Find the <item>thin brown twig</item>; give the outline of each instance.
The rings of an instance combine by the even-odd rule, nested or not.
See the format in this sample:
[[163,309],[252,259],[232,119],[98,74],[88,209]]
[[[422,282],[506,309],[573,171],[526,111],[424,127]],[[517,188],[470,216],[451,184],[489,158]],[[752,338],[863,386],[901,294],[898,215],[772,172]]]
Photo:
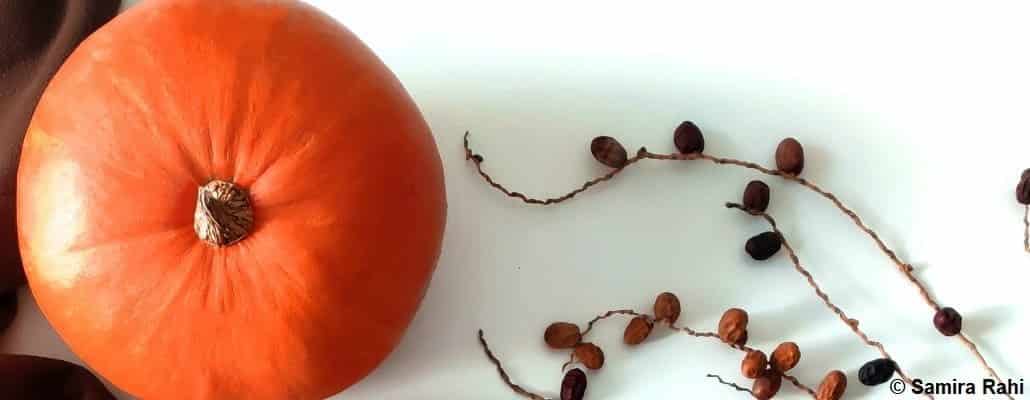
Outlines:
[[[707,332],[694,330],[688,326],[680,326],[663,320],[662,324],[666,325],[669,329],[695,337],[702,338],[713,338],[722,342],[718,334],[714,332]],[[593,319],[588,325],[588,329],[581,334],[583,337],[588,332],[595,322],[616,315],[627,315],[644,317],[653,320],[652,316],[627,309],[622,310],[614,310],[606,312]],[[796,378],[789,375],[783,374],[793,385],[815,397],[815,391],[801,382]],[[750,352],[757,350],[744,344],[727,344],[727,346],[744,352]],[[561,367],[563,371],[574,361],[574,354],[569,358],[571,360]]]
[[[829,296],[823,291],[810,272],[801,265],[799,258],[774,219],[767,213],[748,209],[739,204],[733,203],[726,203],[726,208],[737,209],[746,213],[764,218],[779,237],[784,249],[786,250],[795,270],[805,278],[816,294],[830,310],[866,344],[878,350],[884,358],[894,360],[886,350],[882,343],[870,339],[867,334],[860,329],[858,320],[848,317],[846,313],[830,300]],[[897,366],[897,373],[908,385],[912,385],[911,379],[905,374],[901,367]],[[927,394],[927,397],[933,399],[931,395]]]
[[[917,289],[921,297],[936,313],[942,308],[934,299],[927,288],[913,273],[913,267],[900,259],[896,252],[886,245],[876,232],[869,228],[857,214],[834,195],[807,179],[780,171],[767,168],[755,163],[735,159],[716,157],[701,153],[679,154],[662,154],[652,153],[642,148],[620,168],[614,169],[606,174],[588,181],[576,189],[561,196],[543,199],[529,197],[519,192],[512,191],[495,181],[482,167],[483,156],[473,152],[469,143],[469,132],[465,132],[464,145],[467,159],[472,160],[479,174],[489,185],[510,197],[516,198],[528,204],[539,205],[551,205],[566,201],[600,183],[610,180],[627,168],[644,159],[678,161],[704,160],[721,165],[733,165],[753,170],[799,184],[829,200],[843,213],[850,218],[857,227],[872,239],[879,249],[895,264],[898,269]],[[1030,252],[1030,241],[1027,246]]]
[[621,315],[642,316],[650,319],[650,316],[638,313],[636,311],[629,309],[623,309],[621,310],[616,310],[608,311],[596,317],[588,322],[586,329],[581,332],[581,337],[585,337],[593,328],[596,323],[601,320],[609,318],[615,315]]
[[1030,205],[1025,205],[1025,209],[1023,221],[1024,223],[1024,246],[1026,252],[1030,253]]
[[512,391],[524,397],[534,400],[549,400],[549,399],[531,392],[512,382],[510,378],[500,362],[491,351],[484,337],[484,333],[481,328],[478,332],[478,336],[480,344],[486,355],[495,366],[497,371],[504,382]]
[[706,377],[711,378],[715,378],[718,382],[722,384],[730,387],[738,391],[743,392],[749,393],[752,397],[756,397],[755,396],[752,390],[747,388],[742,387],[734,383],[723,380],[721,376],[714,374],[707,374]]
[[[986,360],[975,344],[965,333],[960,333],[958,336],[960,340],[966,345],[977,358],[982,366],[986,369],[996,382],[1001,382],[1001,379],[992,367],[990,367]],[[1014,400],[1011,394],[1005,394],[1010,400]]]

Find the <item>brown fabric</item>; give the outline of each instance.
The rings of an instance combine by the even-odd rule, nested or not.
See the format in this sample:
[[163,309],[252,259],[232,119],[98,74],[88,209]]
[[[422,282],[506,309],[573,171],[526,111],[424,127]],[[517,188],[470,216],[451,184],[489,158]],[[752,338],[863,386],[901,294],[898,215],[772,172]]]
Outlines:
[[72,50],[87,36],[114,16],[119,8],[120,0],[0,0],[0,293],[24,284],[24,275],[19,257],[15,220],[15,193],[16,175],[22,140],[32,113],[41,94],[49,80]]
[[6,292],[0,292],[0,335],[9,327],[13,320],[17,311],[18,303],[17,292],[14,290],[10,290]]
[[97,378],[83,367],[60,360],[24,355],[0,355],[0,392],[5,400],[37,399],[68,400],[114,400],[115,398]]

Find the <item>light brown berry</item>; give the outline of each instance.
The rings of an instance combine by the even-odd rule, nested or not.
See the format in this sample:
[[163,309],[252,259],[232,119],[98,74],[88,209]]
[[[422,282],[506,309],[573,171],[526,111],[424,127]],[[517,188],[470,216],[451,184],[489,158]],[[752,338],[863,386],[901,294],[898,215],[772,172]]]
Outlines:
[[578,326],[574,324],[565,322],[556,322],[549,325],[546,329],[544,335],[544,339],[548,346],[555,349],[563,349],[572,348],[581,341],[581,334]]
[[582,343],[576,346],[574,352],[575,357],[585,366],[590,369],[595,370],[602,368],[604,363],[604,355],[602,350],[597,346],[592,343],[586,342],[588,343]]
[[662,321],[663,320],[673,325],[679,318],[681,311],[681,306],[678,297],[673,294],[668,292],[665,292],[658,295],[654,304],[654,311],[656,320]]
[[737,308],[731,308],[724,313],[720,320],[718,328],[718,334],[721,340],[727,343],[734,344],[738,344],[745,338],[747,334],[748,314],[744,310]]
[[799,175],[803,170],[805,162],[803,149],[800,143],[795,138],[786,138],[780,142],[776,150],[775,156],[777,169],[791,175]]
[[842,371],[834,370],[827,374],[820,385],[817,392],[817,400],[840,400],[845,392],[847,385],[847,380],[846,376]]
[[653,323],[646,318],[647,317],[639,316],[632,319],[627,326],[624,332],[624,343],[628,345],[637,345],[645,341],[653,329]]
[[767,357],[764,352],[757,350],[751,351],[746,354],[742,362],[741,369],[743,376],[750,379],[754,379],[759,378],[767,367],[768,362]]
[[753,395],[760,400],[767,400],[773,398],[778,392],[782,383],[782,375],[774,371],[766,370],[761,376],[754,381],[752,388]]
[[795,367],[800,360],[801,354],[799,348],[795,342],[784,342],[777,346],[771,355],[770,362],[770,366],[775,370],[781,372],[786,372]]

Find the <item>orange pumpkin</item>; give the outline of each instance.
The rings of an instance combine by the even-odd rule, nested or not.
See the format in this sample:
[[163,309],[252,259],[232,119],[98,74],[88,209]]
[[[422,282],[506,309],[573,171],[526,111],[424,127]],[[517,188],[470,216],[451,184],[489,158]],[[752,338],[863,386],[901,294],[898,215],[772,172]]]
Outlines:
[[325,398],[367,376],[397,345],[423,297],[440,252],[446,209],[442,166],[430,130],[400,83],[359,39],[325,15],[299,2],[238,0],[153,0],[137,5],[89,38],[76,50],[46,89],[27,132],[18,174],[19,241],[31,290],[49,321],[74,352],[98,372],[129,393],[147,399]]

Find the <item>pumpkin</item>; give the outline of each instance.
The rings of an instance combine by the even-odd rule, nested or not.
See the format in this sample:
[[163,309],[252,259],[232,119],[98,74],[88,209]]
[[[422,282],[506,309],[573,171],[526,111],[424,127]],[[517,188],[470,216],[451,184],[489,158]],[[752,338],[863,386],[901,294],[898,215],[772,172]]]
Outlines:
[[2,0],[0,4],[0,293],[18,287],[26,283],[18,250],[15,210],[16,173],[22,141],[35,106],[47,83],[68,55],[80,41],[116,14],[121,1],[115,0]]
[[121,389],[145,399],[284,399],[325,398],[346,388],[371,372],[397,345],[422,300],[440,253],[446,210],[442,165],[433,137],[415,104],[392,73],[354,34],[314,8],[295,1],[209,0],[152,0],[131,8],[83,42],[56,74],[44,94],[28,128],[18,172],[17,202],[19,243],[30,288],[54,329],[84,362]]

